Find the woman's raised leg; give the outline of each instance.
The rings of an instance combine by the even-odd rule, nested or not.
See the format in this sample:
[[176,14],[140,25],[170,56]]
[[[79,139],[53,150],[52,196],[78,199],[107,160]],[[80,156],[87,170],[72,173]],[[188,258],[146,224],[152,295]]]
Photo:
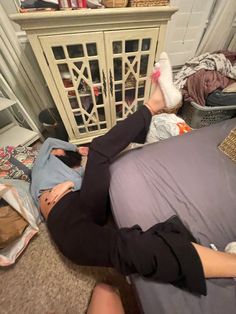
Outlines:
[[148,131],[152,116],[167,106],[166,105],[160,86],[157,84],[153,93],[148,102],[137,111],[120,122],[104,135],[94,139],[91,143],[84,177],[80,193],[81,205],[86,209],[86,213],[95,221],[100,224],[106,223],[108,193],[109,189],[110,179],[109,167],[112,160],[116,156],[132,142],[137,140],[137,138],[141,139],[144,143]]

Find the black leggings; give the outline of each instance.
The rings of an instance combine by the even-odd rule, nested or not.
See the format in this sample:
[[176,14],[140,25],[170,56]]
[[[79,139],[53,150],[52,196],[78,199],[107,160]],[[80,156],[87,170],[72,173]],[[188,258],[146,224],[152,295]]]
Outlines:
[[151,279],[171,283],[195,293],[206,294],[205,280],[204,279],[202,265],[198,255],[191,243],[194,239],[176,217],[163,223],[156,224],[144,233],[138,225],[128,228],[116,229],[105,224],[107,217],[107,207],[110,179],[109,166],[115,156],[132,142],[144,143],[150,125],[151,115],[148,109],[144,106],[114,127],[106,134],[93,140],[90,146],[89,154],[81,190],[66,194],[53,208],[49,214],[47,224],[52,237],[63,254],[77,264],[91,266],[115,267],[120,272],[125,275],[136,273]]

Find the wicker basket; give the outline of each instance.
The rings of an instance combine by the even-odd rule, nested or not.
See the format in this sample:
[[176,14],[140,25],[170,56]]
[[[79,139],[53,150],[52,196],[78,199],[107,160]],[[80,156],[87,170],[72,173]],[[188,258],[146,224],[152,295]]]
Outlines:
[[226,106],[208,107],[204,107],[197,104],[193,102],[185,102],[181,108],[181,115],[184,120],[188,124],[193,128],[198,128],[210,125],[218,122],[224,120],[231,118],[236,115],[236,105],[232,106]]
[[102,2],[105,7],[111,8],[126,7],[128,4],[128,0],[103,0]]
[[164,6],[169,5],[170,0],[130,0],[129,3],[130,6],[133,7],[142,7],[159,6]]
[[219,149],[224,153],[231,159],[235,162],[236,162],[236,128],[230,132],[230,133],[219,146]]

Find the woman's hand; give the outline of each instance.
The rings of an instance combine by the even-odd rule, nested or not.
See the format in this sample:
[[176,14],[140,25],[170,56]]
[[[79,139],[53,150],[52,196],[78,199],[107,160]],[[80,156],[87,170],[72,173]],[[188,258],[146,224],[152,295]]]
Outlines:
[[71,181],[66,181],[64,182],[59,184],[52,188],[48,194],[47,197],[46,201],[48,205],[52,205],[57,202],[64,193],[69,191],[70,190],[74,187],[74,183]]
[[87,156],[89,152],[89,148],[87,147],[81,146],[77,148],[77,152],[81,155],[83,156]]

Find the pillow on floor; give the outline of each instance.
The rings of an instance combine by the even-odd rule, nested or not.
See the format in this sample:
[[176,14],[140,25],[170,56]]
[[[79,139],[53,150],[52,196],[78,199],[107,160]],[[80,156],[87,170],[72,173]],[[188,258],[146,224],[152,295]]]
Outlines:
[[0,147],[0,178],[9,179],[20,179],[29,182],[31,177],[31,170],[38,153],[37,149],[30,147],[20,146],[16,147],[10,146]]

